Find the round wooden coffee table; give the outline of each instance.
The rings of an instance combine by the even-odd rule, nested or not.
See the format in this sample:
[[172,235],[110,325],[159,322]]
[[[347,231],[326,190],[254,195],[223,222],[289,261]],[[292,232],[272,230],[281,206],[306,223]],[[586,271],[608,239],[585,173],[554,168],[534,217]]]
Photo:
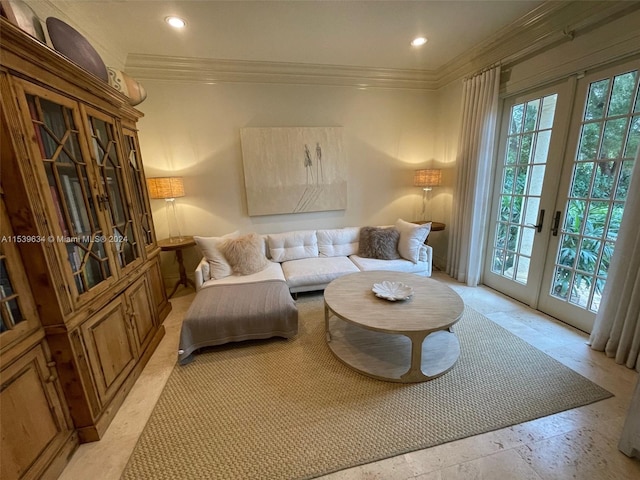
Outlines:
[[[331,282],[324,291],[326,336],[328,346],[338,359],[361,373],[383,380],[407,383],[426,381],[444,374],[454,366],[460,354],[460,347],[457,337],[449,328],[461,318],[464,307],[462,299],[449,287],[435,280],[413,274],[387,271],[370,271],[346,275]],[[373,284],[384,281],[401,282],[412,287],[414,292],[410,299],[395,302],[376,297],[372,290]]]

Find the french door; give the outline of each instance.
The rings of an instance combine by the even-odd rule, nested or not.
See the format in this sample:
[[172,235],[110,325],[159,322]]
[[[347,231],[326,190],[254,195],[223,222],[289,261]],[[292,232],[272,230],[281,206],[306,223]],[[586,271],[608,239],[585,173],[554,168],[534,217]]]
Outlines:
[[588,75],[578,80],[570,80],[562,85],[505,101],[493,207],[484,277],[484,283],[589,333],[599,306],[625,203],[629,181],[640,139],[640,107],[639,82],[640,60]]
[[535,308],[537,304],[544,263],[549,241],[548,229],[555,204],[562,164],[559,160],[563,155],[574,82],[565,83],[508,99],[504,103],[498,157],[499,163],[496,169],[493,205],[490,227],[490,237],[482,282]]

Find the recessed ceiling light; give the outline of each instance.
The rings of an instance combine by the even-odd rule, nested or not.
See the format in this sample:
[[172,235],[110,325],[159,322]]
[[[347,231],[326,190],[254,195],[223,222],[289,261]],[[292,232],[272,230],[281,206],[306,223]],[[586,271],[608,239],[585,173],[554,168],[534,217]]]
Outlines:
[[178,17],[172,16],[170,16],[165,18],[165,22],[169,24],[171,26],[175,28],[181,28],[185,27],[186,23],[184,20]]
[[411,41],[411,45],[415,47],[421,46],[427,43],[427,39],[424,37],[417,37]]

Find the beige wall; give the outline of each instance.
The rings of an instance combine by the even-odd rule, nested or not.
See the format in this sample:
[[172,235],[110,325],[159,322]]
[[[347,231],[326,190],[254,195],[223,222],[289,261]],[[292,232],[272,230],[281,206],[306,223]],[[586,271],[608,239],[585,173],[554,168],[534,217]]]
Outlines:
[[[394,223],[397,218],[417,219],[421,209],[421,190],[412,186],[413,169],[441,164],[440,143],[439,125],[440,105],[436,92],[393,89],[362,89],[345,87],[251,84],[217,84],[177,83],[145,80],[148,99],[137,107],[146,114],[139,124],[141,146],[147,176],[180,175],[184,177],[186,196],[176,201],[182,234],[207,236],[220,235],[233,231],[266,233],[302,229],[328,228],[358,225],[380,225]],[[345,211],[322,212],[251,217],[247,214],[240,140],[240,127],[342,126],[348,166],[348,205]],[[158,238],[169,236],[163,200],[151,200]],[[447,187],[433,191],[434,219],[447,223],[446,209],[451,202],[442,198],[441,191],[447,191]],[[163,255],[164,270],[168,279],[176,275],[172,255]],[[195,248],[185,253],[187,270],[193,270],[199,257]]]
[[448,224],[444,231],[433,233],[429,239],[429,243],[434,249],[434,265],[441,270],[446,270],[447,257],[448,251],[449,228],[451,216],[453,197],[453,191],[456,173],[456,159],[462,104],[462,80],[458,80],[438,90],[438,119],[435,157],[437,161],[435,166],[442,169],[443,176],[442,187],[432,190],[432,201],[429,206],[433,213],[433,220]]

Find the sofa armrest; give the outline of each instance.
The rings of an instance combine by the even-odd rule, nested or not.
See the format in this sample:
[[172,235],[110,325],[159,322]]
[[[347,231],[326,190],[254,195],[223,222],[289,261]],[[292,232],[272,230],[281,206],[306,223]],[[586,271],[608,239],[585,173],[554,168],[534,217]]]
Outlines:
[[427,245],[421,245],[419,252],[419,259],[426,262],[427,269],[426,276],[432,276],[432,264],[433,250],[431,246]]
[[206,259],[203,257],[199,263],[195,270],[195,279],[196,291],[199,291],[204,283],[205,282],[210,279],[210,274],[209,265]]

